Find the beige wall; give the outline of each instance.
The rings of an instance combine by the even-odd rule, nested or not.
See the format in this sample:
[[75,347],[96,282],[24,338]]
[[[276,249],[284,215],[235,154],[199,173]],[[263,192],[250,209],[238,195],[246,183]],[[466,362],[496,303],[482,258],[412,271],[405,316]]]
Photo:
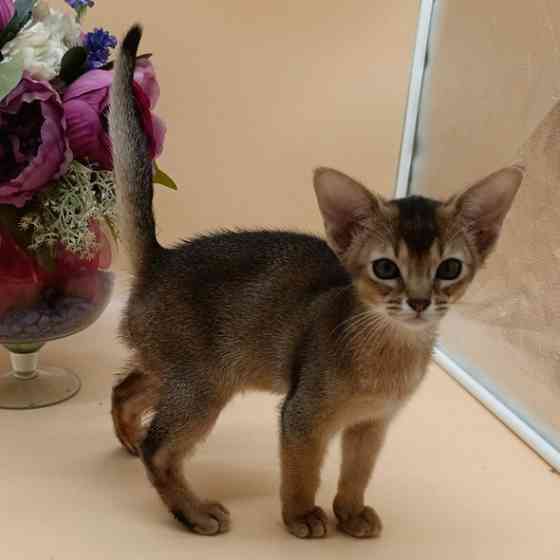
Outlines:
[[133,21],[141,21],[146,28],[143,50],[154,53],[162,91],[159,113],[166,119],[169,129],[166,149],[161,164],[181,185],[178,194],[159,189],[157,196],[160,236],[166,242],[204,230],[233,226],[319,229],[320,222],[311,187],[311,169],[317,165],[336,166],[359,177],[386,194],[392,192],[406,97],[409,67],[414,40],[418,1],[341,0],[195,0],[183,1],[99,0],[84,22],[87,27],[104,26],[120,36]]

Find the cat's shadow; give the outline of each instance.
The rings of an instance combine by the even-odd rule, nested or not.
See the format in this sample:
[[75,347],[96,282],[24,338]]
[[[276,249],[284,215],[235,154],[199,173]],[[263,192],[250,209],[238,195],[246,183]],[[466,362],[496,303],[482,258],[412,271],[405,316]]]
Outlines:
[[[278,493],[278,475],[273,468],[256,468],[248,462],[242,465],[233,462],[219,461],[196,457],[185,461],[185,473],[197,492],[204,496],[225,501],[234,501],[238,499],[255,498],[274,496]],[[117,492],[143,491],[151,486],[140,459],[132,456],[122,448],[115,446],[100,459],[103,463],[97,472],[102,473],[103,485],[109,485],[112,491]]]

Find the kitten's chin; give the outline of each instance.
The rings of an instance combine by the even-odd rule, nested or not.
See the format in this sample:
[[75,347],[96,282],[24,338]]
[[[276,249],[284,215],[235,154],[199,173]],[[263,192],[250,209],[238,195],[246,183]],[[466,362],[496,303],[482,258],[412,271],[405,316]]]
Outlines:
[[421,315],[406,315],[402,316],[393,318],[401,327],[407,330],[414,332],[419,332],[427,330],[432,330],[437,327],[438,320],[433,317],[428,317]]

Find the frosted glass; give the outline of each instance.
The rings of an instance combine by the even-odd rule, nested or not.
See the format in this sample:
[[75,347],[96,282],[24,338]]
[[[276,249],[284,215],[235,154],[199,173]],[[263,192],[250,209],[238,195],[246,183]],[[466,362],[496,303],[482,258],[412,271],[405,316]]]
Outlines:
[[462,2],[448,0],[435,3],[411,180],[411,192],[444,198],[511,161],[522,160],[527,168],[527,174],[506,224],[496,253],[470,290],[469,294],[444,323],[441,345],[448,354],[560,450],[560,103],[560,3],[547,0],[524,2],[473,0]]

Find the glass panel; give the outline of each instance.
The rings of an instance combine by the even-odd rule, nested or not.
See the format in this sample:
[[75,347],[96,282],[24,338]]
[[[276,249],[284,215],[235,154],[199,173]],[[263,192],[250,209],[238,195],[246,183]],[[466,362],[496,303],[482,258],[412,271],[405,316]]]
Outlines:
[[411,180],[411,192],[443,199],[506,164],[518,159],[526,161],[527,174],[504,229],[498,249],[463,301],[449,317],[444,325],[441,346],[457,362],[556,447],[560,450],[560,105],[552,110],[560,97],[560,3],[547,0],[524,2],[473,0],[458,2],[448,0],[435,3]]

